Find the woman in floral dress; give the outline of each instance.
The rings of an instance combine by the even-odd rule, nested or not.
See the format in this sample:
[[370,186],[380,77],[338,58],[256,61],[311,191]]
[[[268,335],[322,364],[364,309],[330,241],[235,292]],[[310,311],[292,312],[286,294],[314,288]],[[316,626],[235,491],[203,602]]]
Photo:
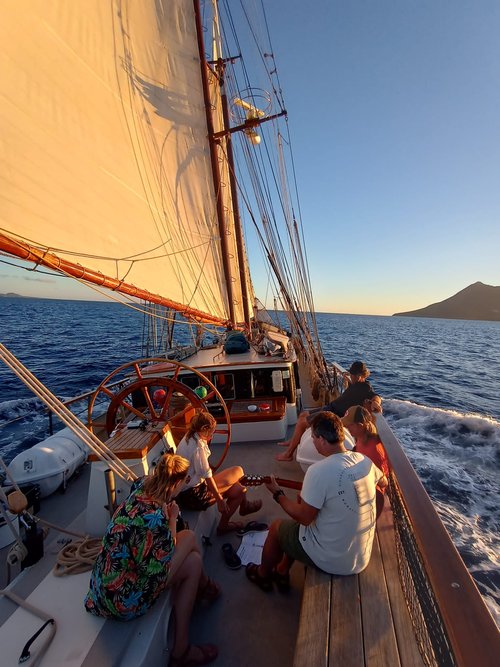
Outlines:
[[210,644],[189,646],[189,622],[196,597],[214,600],[220,593],[219,587],[203,571],[202,558],[193,531],[185,530],[176,535],[176,525],[179,509],[173,498],[185,480],[190,463],[178,455],[165,455],[158,463],[152,474],[135,482],[128,497],[117,509],[104,535],[102,546],[91,575],[89,591],[85,599],[86,610],[94,615],[126,621],[145,614],[167,587],[172,588],[176,628],[172,665],[202,665],[217,658],[217,648]]

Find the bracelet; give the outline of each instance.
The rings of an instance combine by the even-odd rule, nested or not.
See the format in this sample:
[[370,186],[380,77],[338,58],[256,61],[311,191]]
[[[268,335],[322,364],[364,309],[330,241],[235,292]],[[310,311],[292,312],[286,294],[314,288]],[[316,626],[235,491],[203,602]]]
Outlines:
[[279,505],[279,499],[280,497],[285,495],[283,490],[281,488],[279,489],[273,493],[273,498]]

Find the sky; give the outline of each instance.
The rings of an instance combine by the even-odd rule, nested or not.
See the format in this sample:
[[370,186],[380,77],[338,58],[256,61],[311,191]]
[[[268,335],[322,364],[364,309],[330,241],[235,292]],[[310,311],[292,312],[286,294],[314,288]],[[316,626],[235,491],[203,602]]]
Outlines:
[[[446,299],[475,281],[500,286],[500,16],[499,0],[276,0],[265,1],[273,48],[289,118],[311,280],[317,311],[385,315],[418,308]],[[49,275],[35,276],[0,263],[0,291],[39,296],[94,299],[97,293]],[[267,287],[263,276],[253,276],[259,297]]]

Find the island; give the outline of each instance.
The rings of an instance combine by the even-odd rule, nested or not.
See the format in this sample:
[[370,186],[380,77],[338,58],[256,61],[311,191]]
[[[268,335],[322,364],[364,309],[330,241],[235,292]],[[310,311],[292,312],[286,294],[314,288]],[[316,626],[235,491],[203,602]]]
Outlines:
[[478,281],[446,299],[417,310],[397,313],[393,316],[414,317],[422,317],[452,319],[477,320],[500,321],[500,286],[491,286]]

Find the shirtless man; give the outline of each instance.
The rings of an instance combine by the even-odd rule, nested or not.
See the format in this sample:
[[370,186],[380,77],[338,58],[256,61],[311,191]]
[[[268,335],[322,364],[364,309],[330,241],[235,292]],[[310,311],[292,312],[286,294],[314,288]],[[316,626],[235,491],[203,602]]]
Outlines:
[[356,405],[363,405],[366,399],[372,399],[376,396],[370,384],[367,379],[371,373],[362,361],[354,361],[349,369],[350,384],[338,398],[325,406],[309,411],[305,411],[300,414],[291,439],[280,444],[288,448],[282,453],[275,456],[276,460],[281,461],[292,461],[294,453],[300,441],[303,434],[310,425],[311,416],[320,411],[327,411],[332,412],[340,417],[344,416],[349,407]]

